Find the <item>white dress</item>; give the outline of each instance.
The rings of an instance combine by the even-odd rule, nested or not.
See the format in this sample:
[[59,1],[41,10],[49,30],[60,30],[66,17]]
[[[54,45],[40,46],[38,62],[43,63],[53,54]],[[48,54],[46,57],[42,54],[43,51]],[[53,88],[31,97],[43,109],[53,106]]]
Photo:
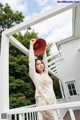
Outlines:
[[[30,49],[29,52],[29,74],[36,88],[35,95],[36,102],[37,106],[49,105],[56,104],[56,99],[55,94],[53,88],[53,83],[51,78],[49,77],[48,72],[47,58],[46,53],[43,57],[43,61],[45,65],[45,70],[42,74],[38,74],[35,69],[35,58],[33,49]],[[43,120],[54,120],[54,118],[53,111],[51,110],[47,110],[49,111],[42,112]]]

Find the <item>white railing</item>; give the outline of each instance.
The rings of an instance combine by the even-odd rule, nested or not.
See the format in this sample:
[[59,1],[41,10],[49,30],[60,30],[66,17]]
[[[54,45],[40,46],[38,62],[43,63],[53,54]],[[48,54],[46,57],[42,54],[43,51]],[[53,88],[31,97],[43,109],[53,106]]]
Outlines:
[[57,77],[58,77],[59,72],[58,71],[59,69],[57,68],[61,66],[61,62],[63,58],[61,55],[61,52],[57,52],[57,53],[51,55],[47,57],[47,60],[50,60],[48,63],[49,72]]
[[[54,120],[58,120],[58,117],[56,111],[58,109],[62,110],[63,109],[67,109],[68,110],[70,114],[71,120],[76,120],[73,110],[76,108],[78,110],[80,107],[80,101],[75,102],[63,103],[51,105],[45,106],[35,107],[35,105],[33,106],[25,107],[14,109],[9,110],[7,113],[7,119],[5,120],[37,120],[37,114],[40,114],[41,111],[49,110],[53,110],[54,116]],[[41,120],[41,119],[42,118],[38,119]]]

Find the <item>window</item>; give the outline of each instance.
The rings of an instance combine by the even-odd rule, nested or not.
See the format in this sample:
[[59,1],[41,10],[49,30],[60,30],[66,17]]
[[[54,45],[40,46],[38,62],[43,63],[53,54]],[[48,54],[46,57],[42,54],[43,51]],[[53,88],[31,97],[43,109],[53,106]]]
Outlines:
[[77,95],[75,84],[75,82],[69,82],[71,83],[67,83],[68,88],[70,96]]

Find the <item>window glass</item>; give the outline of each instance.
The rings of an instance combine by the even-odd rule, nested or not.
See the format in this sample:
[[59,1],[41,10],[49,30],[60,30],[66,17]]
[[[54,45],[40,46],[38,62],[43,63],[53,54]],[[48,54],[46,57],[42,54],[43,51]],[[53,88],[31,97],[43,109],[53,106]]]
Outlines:
[[69,84],[68,83],[68,88],[71,89],[71,85]]
[[72,88],[75,89],[74,83],[71,83]]
[[72,96],[73,94],[72,90],[69,90],[70,95]]
[[73,91],[74,95],[76,95],[77,94],[75,88]]
[[71,83],[67,83],[68,88],[70,96],[77,95],[75,84],[75,82],[69,82]]

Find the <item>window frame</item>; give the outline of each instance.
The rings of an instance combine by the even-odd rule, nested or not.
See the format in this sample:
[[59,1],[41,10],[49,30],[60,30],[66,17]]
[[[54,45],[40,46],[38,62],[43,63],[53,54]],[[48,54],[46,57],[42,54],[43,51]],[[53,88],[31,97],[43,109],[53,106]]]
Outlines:
[[[73,97],[78,96],[78,92],[75,80],[67,82],[66,83],[66,84],[68,92],[69,97]],[[70,90],[68,85],[70,85],[71,89],[72,95],[70,94]],[[75,90],[76,93],[74,93],[74,89]],[[73,83],[74,88],[72,86]]]

